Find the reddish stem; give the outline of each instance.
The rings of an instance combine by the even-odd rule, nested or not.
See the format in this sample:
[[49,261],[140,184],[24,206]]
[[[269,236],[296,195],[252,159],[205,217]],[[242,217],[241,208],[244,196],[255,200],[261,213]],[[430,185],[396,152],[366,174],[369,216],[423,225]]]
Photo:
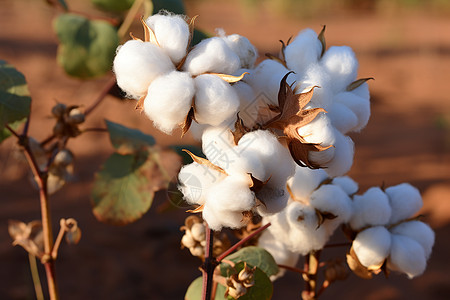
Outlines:
[[206,243],[205,256],[205,260],[202,267],[203,281],[202,300],[211,300],[211,294],[213,283],[213,278],[214,270],[217,265],[217,262],[213,256],[213,242],[214,236],[213,238],[214,233],[212,229],[206,224]]
[[307,272],[305,272],[305,271],[298,268],[293,267],[281,264],[278,264],[278,267],[281,268],[291,271],[302,274],[307,274]]
[[114,86],[116,82],[115,78],[113,77],[111,78],[110,78],[104,87],[101,91],[99,95],[92,105],[86,109],[84,113],[85,115],[86,116],[90,114],[104,99],[109,92]]

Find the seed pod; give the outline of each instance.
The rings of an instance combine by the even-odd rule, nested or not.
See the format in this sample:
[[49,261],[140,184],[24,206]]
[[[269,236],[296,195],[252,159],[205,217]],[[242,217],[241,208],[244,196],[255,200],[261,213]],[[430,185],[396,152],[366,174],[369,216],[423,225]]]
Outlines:
[[196,245],[196,241],[193,238],[189,231],[186,231],[186,232],[185,236],[184,234],[181,240],[181,245],[187,248],[191,248],[195,246]]
[[59,151],[56,155],[53,162],[56,165],[62,166],[66,166],[72,163],[74,157],[71,151],[67,149],[62,149],[64,150]]
[[200,257],[204,256],[205,252],[204,254],[204,248],[202,246],[198,245],[194,247],[192,247],[189,249],[192,255],[195,256]]
[[228,279],[227,284],[228,285],[227,290],[225,295],[227,295],[237,299],[247,293],[247,288],[240,282],[235,280],[235,278],[231,277],[233,278]]
[[71,124],[80,124],[84,122],[85,120],[85,116],[78,108],[74,108],[69,112],[69,116],[68,116],[66,121]]
[[193,238],[197,241],[200,242],[206,240],[206,236],[205,225],[204,227],[203,223],[196,223],[194,224],[193,224],[190,230]]
[[53,132],[55,136],[60,137],[60,136],[64,136],[65,132],[65,125],[62,121],[58,121],[53,128]]
[[51,111],[52,115],[56,118],[61,118],[64,114],[67,108],[65,104],[61,103],[57,103],[52,109]]

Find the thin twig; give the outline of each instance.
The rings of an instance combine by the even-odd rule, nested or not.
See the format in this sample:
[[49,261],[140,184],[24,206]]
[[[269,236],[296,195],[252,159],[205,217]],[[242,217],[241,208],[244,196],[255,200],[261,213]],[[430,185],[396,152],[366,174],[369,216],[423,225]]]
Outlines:
[[39,276],[38,267],[37,269],[36,257],[32,254],[30,253],[28,254],[29,258],[30,269],[34,286],[36,297],[37,300],[44,300],[44,297],[41,282]]
[[104,87],[101,91],[99,95],[91,106],[86,109],[84,113],[85,115],[86,116],[90,114],[104,99],[111,89],[112,88],[113,88],[116,82],[115,78],[113,77],[111,77],[108,81]]
[[203,278],[202,300],[211,300],[211,293],[213,284],[213,280],[214,270],[217,265],[217,262],[213,256],[213,238],[214,233],[212,229],[206,224],[206,239],[205,260],[203,266],[202,265]]
[[19,139],[21,138],[19,134],[7,124],[5,124],[5,128],[9,130],[15,137]]
[[118,34],[120,40],[121,39],[125,36],[126,33],[129,29],[134,19],[143,3],[143,0],[138,0],[133,3],[133,4],[126,16],[125,19],[118,30]]
[[52,135],[48,137],[40,143],[41,148],[42,147],[49,143],[50,142],[54,139],[56,138],[55,134],[52,134]]
[[307,274],[307,272],[305,272],[305,271],[298,268],[285,265],[281,264],[278,264],[278,267],[281,268],[291,271],[302,274]]

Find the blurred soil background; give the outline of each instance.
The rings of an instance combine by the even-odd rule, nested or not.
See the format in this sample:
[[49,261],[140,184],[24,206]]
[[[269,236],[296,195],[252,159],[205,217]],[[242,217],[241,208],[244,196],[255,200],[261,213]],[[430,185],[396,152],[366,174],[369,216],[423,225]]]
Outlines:
[[[354,49],[360,62],[359,77],[375,77],[370,83],[372,115],[368,125],[361,133],[353,134],[356,152],[354,165],[349,175],[359,183],[362,192],[371,186],[390,185],[408,182],[418,187],[423,195],[425,220],[436,230],[436,243],[425,275],[409,281],[404,275],[392,274],[388,280],[382,274],[369,281],[350,275],[348,280],[334,284],[324,293],[323,299],[450,299],[450,138],[450,1],[360,1],[356,0],[336,1],[249,1],[191,1],[186,2],[188,16],[199,15],[197,27],[213,34],[215,28],[222,28],[229,34],[238,33],[247,37],[258,49],[262,59],[265,53],[278,53],[280,39],[285,41],[308,26],[318,33],[325,24],[327,45],[348,45]],[[190,282],[201,274],[198,270],[200,262],[189,255],[187,250],[180,250],[181,226],[186,213],[181,209],[158,213],[165,201],[165,193],[160,192],[151,209],[140,221],[124,227],[114,227],[97,222],[91,211],[90,192],[95,172],[113,150],[105,133],[87,133],[69,142],[69,147],[76,155],[75,180],[51,197],[51,205],[55,232],[60,218],[74,217],[78,221],[83,233],[81,241],[77,246],[62,245],[56,266],[61,299],[182,299]],[[0,0],[0,58],[12,64],[26,76],[33,99],[30,135],[41,141],[49,135],[54,121],[50,117],[50,109],[57,101],[85,106],[93,102],[108,79],[101,79],[84,82],[68,77],[56,63],[57,40],[51,26],[55,11],[42,0]],[[16,161],[15,140],[11,138],[0,145],[0,299],[34,299],[34,293],[26,253],[21,247],[12,247],[7,230],[8,219],[15,219],[27,222],[40,218],[38,192],[31,187],[27,166]],[[104,118],[153,134],[161,145],[180,143],[179,135],[169,136],[156,132],[149,120],[134,110],[135,103],[110,96],[90,116],[84,127],[103,127]],[[275,283],[273,299],[299,299],[303,285],[297,274],[290,273]],[[69,0],[68,4],[75,10],[98,14],[86,1]],[[343,250],[324,251],[324,258],[345,254]],[[137,26],[131,29],[140,37],[142,28]],[[185,137],[182,143],[191,143],[193,139]],[[45,276],[42,271],[42,279],[45,290]]]

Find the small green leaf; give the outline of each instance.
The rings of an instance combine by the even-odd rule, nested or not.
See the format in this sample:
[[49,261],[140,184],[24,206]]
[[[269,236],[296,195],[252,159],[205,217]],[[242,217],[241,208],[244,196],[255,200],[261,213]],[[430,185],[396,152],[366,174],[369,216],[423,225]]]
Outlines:
[[200,157],[205,158],[204,153],[203,155],[201,147],[193,145],[172,145],[168,147],[173,150],[179,155],[181,156],[183,164],[185,165],[190,163],[193,161],[192,160],[191,156],[184,151],[182,150],[188,150],[195,155]]
[[126,127],[117,123],[106,120],[105,121],[109,134],[112,145],[116,148],[118,153],[123,154],[130,154],[147,147],[152,146],[156,143],[152,136],[145,134],[139,130]]
[[135,0],[91,0],[92,3],[98,8],[105,11],[117,13],[123,12],[127,10],[131,7]]
[[[4,128],[0,130],[0,143],[12,135],[12,134],[8,129]],[[23,119],[12,123],[7,124],[13,129],[16,133],[20,126],[26,122],[26,118]]]
[[[271,254],[264,249],[259,247],[254,246],[250,246],[241,249],[238,251],[226,257],[225,259],[232,261],[236,263],[241,262],[246,262],[252,266],[256,266],[266,273],[268,277],[277,274],[279,270],[277,265],[274,259]],[[222,274],[224,269],[229,268],[229,265],[222,263],[221,268]]]
[[[270,279],[266,273],[259,268],[257,266],[254,275],[254,286],[247,288],[247,293],[239,298],[239,300],[269,300],[272,298],[273,290],[273,285]],[[223,268],[221,263],[221,272],[222,276],[226,277],[235,274],[239,273],[244,268],[245,264],[244,262],[238,262],[233,268],[226,264],[227,268]],[[254,266],[247,262],[248,267],[254,267]],[[228,299],[230,300],[235,299],[229,296]]]
[[57,59],[59,63],[69,75],[85,79],[101,76],[110,71],[115,53],[119,40],[116,28],[109,23],[105,21],[96,20],[92,21],[80,15],[72,14],[62,14],[55,19],[54,28],[60,42],[58,49]]
[[10,125],[14,130],[23,123],[30,112],[31,99],[24,75],[18,71],[11,65],[0,59],[0,142],[1,142],[10,135],[10,131],[6,132],[4,129],[5,124]]
[[159,12],[160,10],[164,10],[177,14],[182,14],[182,15],[186,14],[184,5],[182,0],[153,0],[153,13],[155,14]]
[[[198,277],[191,283],[186,292],[184,300],[200,300],[202,299],[202,295],[203,281],[202,277]],[[219,284],[217,286],[216,295],[214,299],[215,300],[224,300],[228,299],[223,295],[225,295],[226,289],[225,287]]]

